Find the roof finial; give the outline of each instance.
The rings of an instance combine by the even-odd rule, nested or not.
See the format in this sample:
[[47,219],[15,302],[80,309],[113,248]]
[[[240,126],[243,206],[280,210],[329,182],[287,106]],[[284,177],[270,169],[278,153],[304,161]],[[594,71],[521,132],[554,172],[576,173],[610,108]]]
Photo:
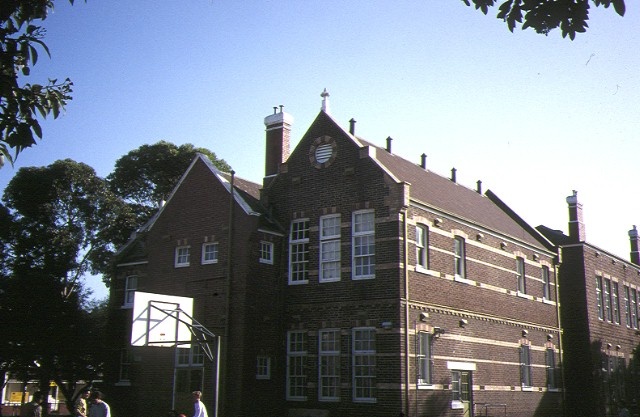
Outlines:
[[321,94],[322,99],[323,97],[321,110],[328,114],[330,113],[329,102],[329,98],[328,100],[329,94],[326,89],[325,87],[322,93]]

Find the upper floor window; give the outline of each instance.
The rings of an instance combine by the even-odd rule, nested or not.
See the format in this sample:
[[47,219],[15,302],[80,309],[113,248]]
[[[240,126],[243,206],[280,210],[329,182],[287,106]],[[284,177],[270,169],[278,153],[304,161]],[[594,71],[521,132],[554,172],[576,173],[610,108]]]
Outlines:
[[353,378],[353,397],[354,401],[371,402],[375,402],[376,398],[376,348],[375,329],[369,328],[355,328],[353,331],[353,348],[352,350],[353,356],[352,360],[353,368],[352,374]]
[[612,299],[613,315],[613,319],[615,324],[620,324],[621,315],[620,312],[619,291],[619,287],[618,282],[613,282],[612,285]]
[[613,315],[611,299],[611,279],[604,279],[604,291],[603,295],[604,299],[605,313],[606,320],[613,323]]
[[416,230],[416,266],[428,269],[428,228],[424,225],[417,225]]
[[526,288],[525,267],[525,263],[524,258],[520,257],[516,257],[517,271],[517,291],[522,294],[526,294]]
[[532,366],[531,359],[530,346],[523,344],[520,347],[520,380],[522,387],[532,387]]
[[134,275],[131,276],[127,276],[125,282],[125,290],[124,307],[132,307],[134,303],[134,296],[137,289],[138,283],[138,276]]
[[432,384],[432,363],[433,359],[432,354],[432,334],[428,332],[418,332],[417,343],[417,353],[418,371],[417,380],[419,385],[424,384]]
[[201,263],[205,264],[218,263],[218,243],[204,243],[202,246],[202,257]]
[[260,255],[259,262],[267,264],[273,264],[274,249],[274,245],[272,242],[262,241],[260,243]]
[[625,319],[625,323],[628,328],[632,328],[631,315],[631,310],[630,293],[630,289],[626,284],[623,288],[624,303]]
[[632,288],[631,289],[630,293],[631,313],[631,324],[634,329],[638,329],[638,312],[637,293],[636,289]]
[[353,238],[353,259],[352,266],[353,270],[352,275],[354,279],[373,278],[375,275],[375,219],[373,210],[353,212],[352,232]]
[[548,266],[544,265],[542,267],[542,274],[543,294],[543,298],[547,300],[551,300],[551,293],[550,274],[550,270]]
[[256,363],[256,379],[270,379],[270,357],[266,356],[258,356]]
[[460,236],[454,236],[454,272],[456,278],[466,278],[466,268],[465,239]]
[[190,246],[180,246],[175,248],[175,267],[185,267],[190,265]]
[[604,302],[603,285],[603,281],[601,276],[596,276],[596,303],[599,320],[604,320]]
[[319,398],[322,400],[338,400],[340,396],[340,330],[321,330],[319,333],[319,347],[318,351],[319,359]]
[[341,218],[339,214],[320,217],[320,262],[319,281],[322,282],[336,281],[340,280],[341,248]]
[[302,219],[291,222],[291,227],[289,243],[289,284],[308,283],[309,241],[309,219]]

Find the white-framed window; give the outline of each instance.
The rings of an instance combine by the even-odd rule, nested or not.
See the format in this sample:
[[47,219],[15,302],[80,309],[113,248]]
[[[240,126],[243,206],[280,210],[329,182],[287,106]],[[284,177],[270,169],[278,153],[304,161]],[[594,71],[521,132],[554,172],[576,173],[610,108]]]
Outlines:
[[517,291],[522,294],[526,294],[526,286],[525,265],[525,261],[523,257],[516,257],[516,265],[517,269],[516,273],[517,279]]
[[325,282],[340,281],[341,252],[341,218],[339,214],[320,217],[319,233],[320,237],[320,261],[319,282]]
[[432,333],[422,331],[418,332],[417,343],[417,370],[418,372],[417,377],[418,385],[428,385],[432,384],[432,370],[433,366],[432,345]]
[[260,255],[259,262],[266,264],[273,264],[274,254],[274,243],[266,241],[260,241]]
[[132,352],[128,349],[122,349],[121,352],[120,364],[119,375],[119,382],[126,382],[130,381],[131,369],[131,365],[133,361],[133,356]]
[[457,402],[469,402],[470,398],[471,386],[470,387],[471,379],[471,371],[453,370],[451,372],[451,381],[452,401]]
[[306,394],[307,378],[306,372],[307,362],[307,333],[304,331],[289,331],[287,335],[287,376],[286,380],[287,388],[286,396],[287,400],[307,400]]
[[175,394],[176,398],[184,398],[189,393],[202,388],[204,380],[204,353],[198,344],[192,344],[191,347],[180,347],[176,348],[176,352],[174,380]]
[[256,379],[265,380],[271,379],[270,376],[271,365],[271,361],[269,356],[257,356],[256,363]]
[[609,322],[613,322],[613,315],[611,299],[611,279],[604,279],[604,291],[603,295],[604,299],[605,313],[606,320]]
[[185,267],[190,265],[190,246],[178,246],[175,250],[175,267]]
[[309,219],[301,219],[299,220],[294,220],[291,225],[289,244],[289,284],[293,284],[308,283],[309,243]]
[[630,290],[629,286],[625,285],[623,289],[624,300],[625,322],[625,323],[628,328],[632,328],[631,315],[631,309]]
[[550,274],[550,270],[548,266],[544,265],[543,265],[541,270],[542,272],[543,295],[543,298],[547,300],[551,300],[551,293]]
[[210,264],[218,262],[218,248],[219,246],[217,242],[210,242],[208,243],[203,243],[202,247],[202,251],[201,264]]
[[319,375],[318,394],[320,400],[329,401],[338,401],[340,397],[340,330],[333,329],[331,330],[320,330],[318,334],[319,344],[318,352],[319,356]]
[[547,348],[545,352],[545,360],[547,379],[547,385],[548,389],[553,389],[557,388],[556,381],[556,368],[555,349],[551,348]]
[[632,326],[634,329],[638,329],[638,312],[637,293],[636,289],[632,288],[631,289],[630,295],[631,303],[631,322]]
[[466,266],[465,239],[460,236],[454,236],[454,273],[456,278],[466,279]]
[[596,276],[596,303],[599,320],[604,320],[604,302],[603,285],[603,281],[601,276]]
[[416,226],[416,266],[421,268],[428,269],[428,234],[429,230],[427,226],[420,224]]
[[352,216],[352,237],[353,241],[352,276],[353,279],[366,279],[375,277],[375,215],[373,210],[368,210],[354,212]]
[[204,366],[204,361],[205,355],[201,347],[197,344],[192,344],[191,347],[180,347],[176,348],[176,367],[187,366]]
[[136,275],[126,276],[125,283],[125,291],[123,307],[133,307],[134,301],[134,296],[138,286],[138,276]]
[[532,387],[532,368],[530,346],[526,344],[521,344],[520,349],[520,381],[522,387]]
[[353,368],[352,374],[353,378],[353,398],[354,402],[376,402],[376,346],[375,329],[371,328],[354,328],[352,332],[352,337],[353,343],[352,352],[353,356],[352,360]]
[[614,281],[612,284],[612,292],[611,297],[612,295],[613,318],[615,324],[620,324],[621,315],[620,313],[619,290],[619,283]]

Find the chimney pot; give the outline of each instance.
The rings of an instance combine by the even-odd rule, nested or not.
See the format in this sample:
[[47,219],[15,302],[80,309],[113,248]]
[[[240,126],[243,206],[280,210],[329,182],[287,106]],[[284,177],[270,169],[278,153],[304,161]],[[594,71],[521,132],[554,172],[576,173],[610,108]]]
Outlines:
[[421,168],[426,169],[426,160],[427,156],[424,152],[421,156]]
[[388,151],[386,152],[392,153],[391,143],[393,139],[389,136],[386,140],[387,144],[386,150]]
[[349,122],[350,124],[349,133],[353,135],[355,135],[355,125],[356,121],[352,118]]
[[633,227],[628,233],[630,240],[631,251],[630,252],[630,259],[632,263],[636,265],[640,265],[640,238],[635,224]]
[[457,170],[455,167],[451,169],[451,181],[455,183],[457,182],[456,176]]
[[573,189],[573,194],[567,197],[566,200],[568,204],[569,214],[569,238],[572,243],[584,242],[586,238],[585,227],[583,221],[583,213],[582,204],[578,203],[577,191]]
[[290,138],[291,126],[293,122],[293,117],[283,111],[283,107],[281,104],[279,114],[274,106],[274,114],[265,117],[264,122],[266,129],[266,142],[265,165],[265,176],[277,175],[280,165],[288,159],[290,150]]
[[477,182],[477,192],[478,194],[482,194],[482,182],[483,181],[479,180]]

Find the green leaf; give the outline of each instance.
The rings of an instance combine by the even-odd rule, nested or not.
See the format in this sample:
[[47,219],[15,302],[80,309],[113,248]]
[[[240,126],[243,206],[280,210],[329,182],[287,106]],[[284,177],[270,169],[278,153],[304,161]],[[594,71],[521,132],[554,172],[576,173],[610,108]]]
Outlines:
[[37,63],[38,57],[37,49],[34,47],[30,45],[29,44],[29,49],[31,57],[32,65],[34,65]]
[[38,137],[38,138],[42,139],[42,130],[37,120],[35,119],[34,118],[31,122],[31,125],[32,129]]
[[614,7],[615,11],[621,16],[624,16],[626,9],[625,5],[624,0],[612,0]]

